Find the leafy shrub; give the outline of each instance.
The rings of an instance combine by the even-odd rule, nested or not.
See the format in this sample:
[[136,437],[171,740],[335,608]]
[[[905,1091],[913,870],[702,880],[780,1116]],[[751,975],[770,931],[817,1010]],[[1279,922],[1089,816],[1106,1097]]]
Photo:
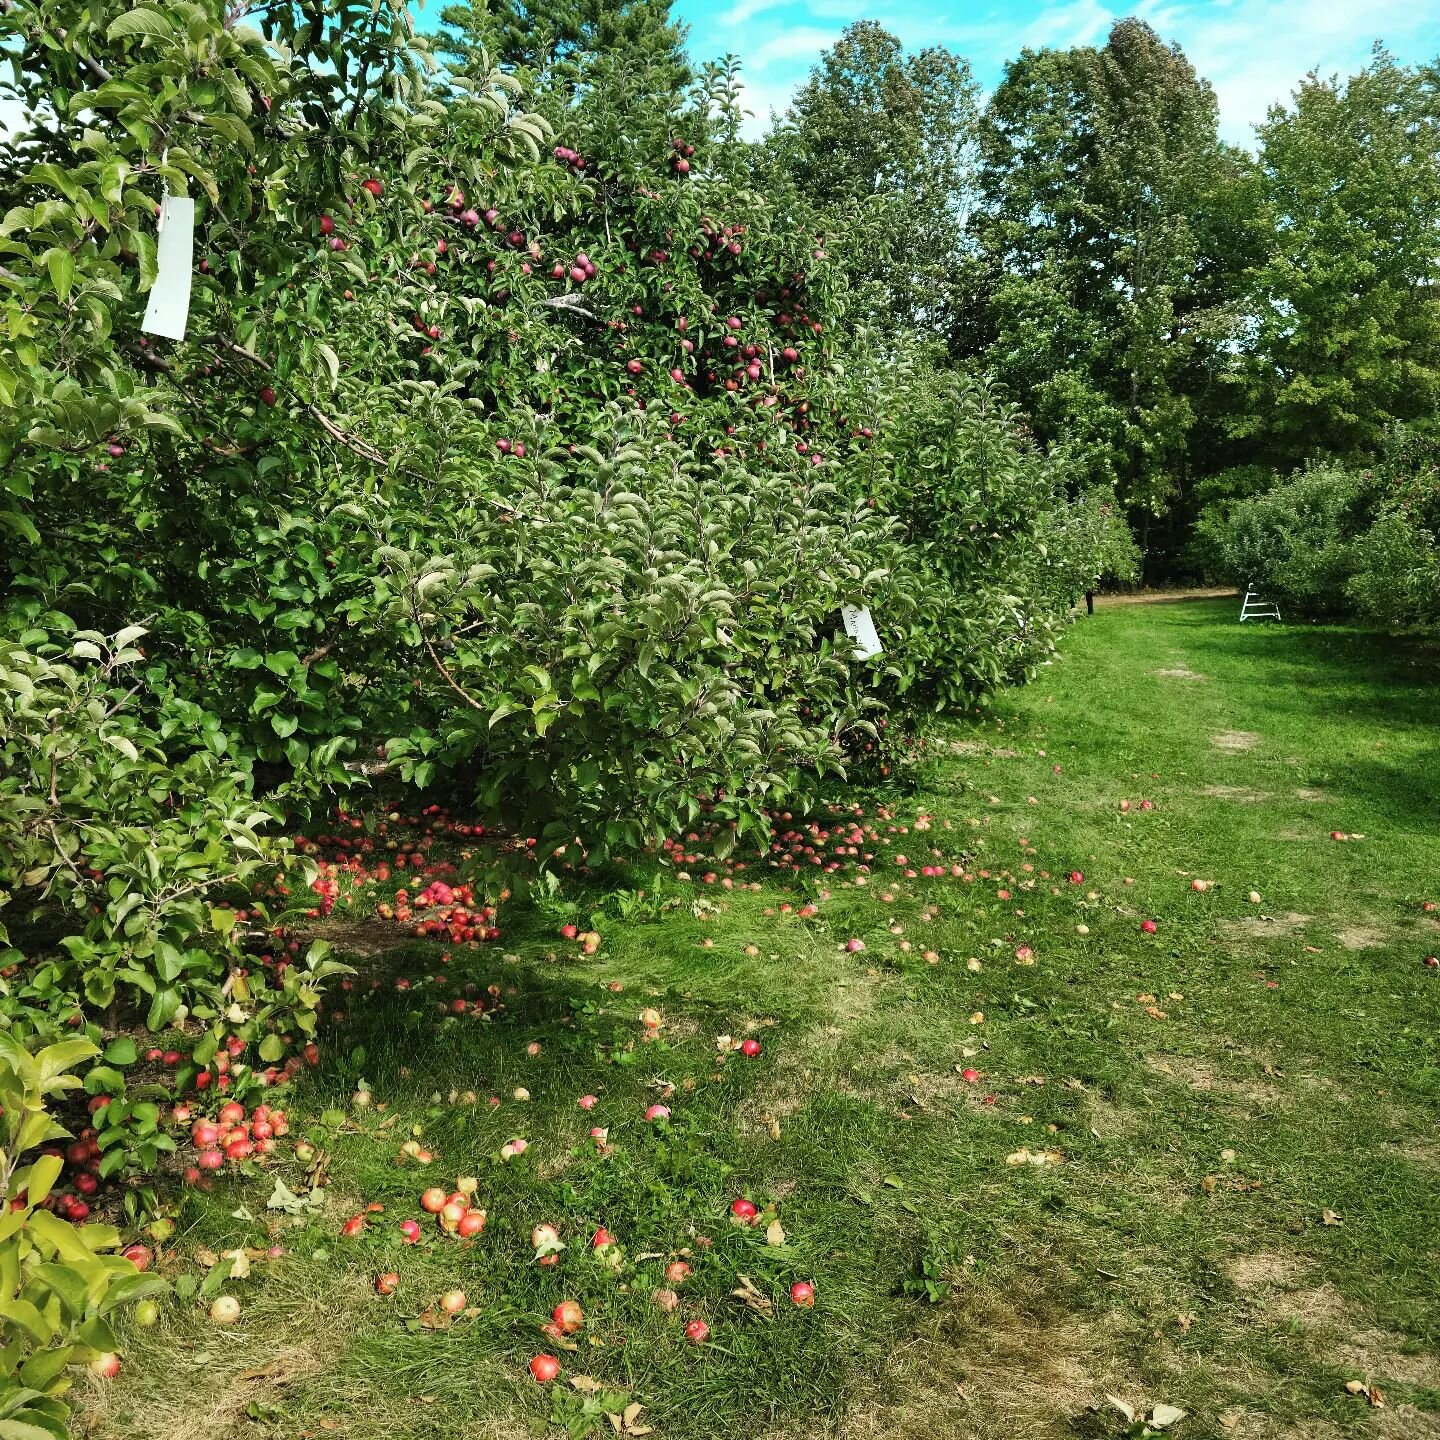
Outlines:
[[1352,551],[1353,571],[1346,584],[1346,595],[1361,616],[1391,628],[1434,627],[1440,623],[1440,470],[1432,465],[1425,471],[1391,484],[1372,525],[1355,539]]
[[1018,411],[988,384],[912,356],[885,375],[869,376],[877,412],[896,416],[885,432],[885,463],[872,473],[871,488],[899,522],[902,541],[888,593],[907,596],[905,640],[895,660],[900,703],[936,709],[969,706],[1003,684],[1025,679],[1050,653],[1076,599],[1106,574],[1127,576],[1137,563],[1134,542],[1113,504],[1098,494],[1068,495],[1063,463],[1044,455],[1026,438]]
[[166,1290],[158,1276],[141,1273],[129,1259],[108,1253],[120,1243],[116,1230],[104,1225],[71,1226],[42,1207],[60,1173],[63,1159],[52,1143],[69,1136],[48,1111],[50,1104],[81,1083],[69,1071],[98,1052],[88,1040],[70,1039],[32,1051],[6,1031],[0,1029],[0,1118],[5,1142],[0,1151],[0,1190],[7,1204],[0,1225],[0,1430],[15,1437],[66,1436],[68,1410],[62,1397],[69,1386],[68,1367],[96,1359],[118,1348],[110,1320],[122,1306]]
[[1350,613],[1390,628],[1431,627],[1440,622],[1440,464],[1436,443],[1398,426],[1389,433],[1375,467],[1351,472],[1335,466],[1318,466],[1279,483],[1260,495],[1226,506],[1213,506],[1200,517],[1201,542],[1216,559],[1217,572],[1241,584],[1253,583],[1306,612]]
[[1331,612],[1343,609],[1346,583],[1354,568],[1352,540],[1367,510],[1367,481],[1336,466],[1319,466],[1301,473],[1262,494],[1221,509],[1206,510],[1198,527],[1217,555],[1223,576],[1243,587],[1252,583],[1265,594],[1304,611]]
[[0,641],[0,894],[67,917],[59,944],[69,958],[53,978],[58,987],[73,976],[89,1006],[108,1009],[120,998],[143,1005],[150,1030],[159,1030],[190,1013],[217,1013],[228,961],[238,958],[234,911],[211,903],[221,891],[247,885],[283,857],[283,848],[258,834],[275,816],[251,801],[243,773],[210,747],[172,757],[129,702],[144,680],[125,683],[141,664],[144,629],[133,627],[108,638],[89,631],[55,637],[33,629],[16,641]]
[[630,848],[689,825],[704,806],[746,835],[766,805],[789,803],[799,788],[839,766],[846,726],[862,723],[863,707],[837,636],[841,602],[860,599],[897,549],[888,519],[851,503],[830,477],[790,449],[787,463],[763,455],[778,426],[739,410],[724,454],[694,455],[665,434],[667,421],[613,406],[599,417],[591,445],[552,446],[540,430],[533,482],[514,502],[525,519],[509,527],[477,527],[442,557],[382,551],[380,559],[392,567],[403,628],[429,652],[440,682],[457,697],[444,726],[390,742],[389,756],[452,767],[482,760],[480,794],[486,805],[543,827],[547,844],[582,836],[597,850]]

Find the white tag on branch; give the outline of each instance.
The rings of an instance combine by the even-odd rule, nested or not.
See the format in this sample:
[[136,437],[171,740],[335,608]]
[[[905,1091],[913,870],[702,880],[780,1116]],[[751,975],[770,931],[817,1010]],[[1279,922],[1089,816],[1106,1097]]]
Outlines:
[[878,637],[869,609],[846,604],[842,606],[842,618],[847,635],[854,641],[856,658],[868,659],[880,654],[883,648]]
[[195,202],[190,197],[167,195],[163,202],[159,223],[157,245],[157,275],[150,292],[141,330],[175,340],[184,340],[188,316],[192,284]]

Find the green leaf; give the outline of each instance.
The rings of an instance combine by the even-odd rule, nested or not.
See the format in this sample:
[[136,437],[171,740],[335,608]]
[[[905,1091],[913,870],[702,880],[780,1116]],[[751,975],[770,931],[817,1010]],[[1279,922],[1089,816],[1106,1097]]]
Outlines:
[[27,1199],[27,1204],[33,1207],[44,1201],[50,1192],[63,1167],[63,1157],[54,1155],[45,1155],[36,1160],[25,1176],[24,1183]]
[[67,250],[57,247],[50,250],[46,256],[47,269],[58,299],[63,303],[67,300],[73,285],[75,270],[74,258]]
[[139,7],[122,14],[112,21],[106,32],[107,39],[112,40],[131,37],[147,37],[161,39],[173,38],[174,32],[173,27],[159,11],[145,7]]
[[105,1049],[103,1058],[107,1063],[117,1066],[127,1066],[135,1063],[138,1058],[138,1052],[135,1042],[129,1036],[118,1036]]

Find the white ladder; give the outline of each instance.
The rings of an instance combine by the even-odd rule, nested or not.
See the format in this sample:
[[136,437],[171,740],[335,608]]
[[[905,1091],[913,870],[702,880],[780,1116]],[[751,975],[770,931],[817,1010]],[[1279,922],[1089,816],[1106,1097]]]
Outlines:
[[1239,619],[1242,623],[1248,619],[1269,618],[1280,622],[1281,616],[1278,603],[1263,598],[1252,586],[1248,586],[1243,600]]

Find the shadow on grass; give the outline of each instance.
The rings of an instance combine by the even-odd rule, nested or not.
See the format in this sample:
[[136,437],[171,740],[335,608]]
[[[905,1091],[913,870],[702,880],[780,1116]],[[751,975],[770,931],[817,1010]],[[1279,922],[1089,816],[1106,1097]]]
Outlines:
[[[1437,702],[1440,698],[1440,647],[1430,640],[1330,624],[1303,625],[1237,624],[1223,606],[1208,604],[1165,613],[1164,630],[1182,637],[1189,662],[1233,686],[1236,682],[1254,689],[1255,725],[1268,734],[1266,716],[1281,734],[1311,735],[1315,768],[1324,770],[1324,786],[1336,801],[1358,803],[1382,811],[1389,820],[1413,829],[1440,829],[1440,730],[1436,729]],[[1335,751],[1314,756],[1313,738],[1330,739]],[[1363,729],[1367,742],[1364,753],[1354,753],[1354,732]],[[1394,742],[1393,759],[1384,749]]]

